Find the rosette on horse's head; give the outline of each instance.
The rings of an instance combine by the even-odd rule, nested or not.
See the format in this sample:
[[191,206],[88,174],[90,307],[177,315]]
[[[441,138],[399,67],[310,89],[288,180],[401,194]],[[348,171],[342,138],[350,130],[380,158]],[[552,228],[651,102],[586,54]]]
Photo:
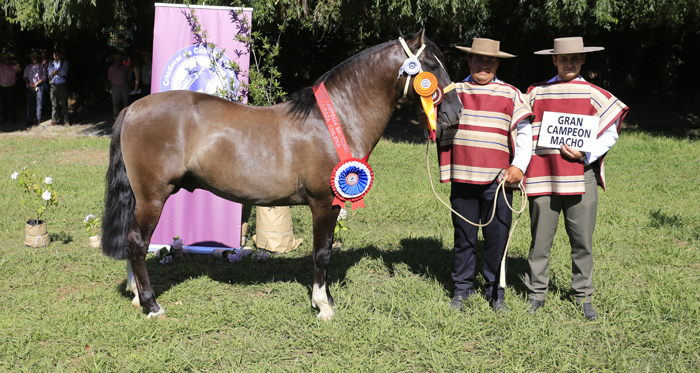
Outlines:
[[[439,86],[437,77],[433,73],[423,70],[418,57],[423,51],[425,44],[414,55],[403,39],[404,38],[398,38],[408,56],[399,71],[399,79],[404,73],[408,75],[404,88],[403,97],[407,96],[411,76],[415,76],[413,85],[414,91],[420,98],[421,103],[427,119],[427,128],[429,132],[428,139],[435,141],[437,136],[437,116],[436,107],[442,103],[445,94],[454,89],[454,85],[451,81],[446,87]],[[444,71],[445,69],[440,60],[436,57],[439,67]]]

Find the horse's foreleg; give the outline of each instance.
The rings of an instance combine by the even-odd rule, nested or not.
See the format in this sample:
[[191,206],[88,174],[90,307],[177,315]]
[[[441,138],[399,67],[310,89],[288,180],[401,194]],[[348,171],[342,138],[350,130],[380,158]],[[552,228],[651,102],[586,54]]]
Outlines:
[[327,275],[330,259],[334,226],[339,212],[338,208],[332,208],[330,200],[325,203],[310,203],[313,219],[313,249],[314,271],[314,280],[312,294],[312,306],[319,308],[318,318],[325,321],[332,320],[334,313],[333,309],[334,303],[328,287]]
[[151,236],[155,228],[162,209],[163,202],[141,203],[137,200],[134,218],[128,234],[128,257],[133,273],[136,286],[136,294],[140,305],[149,311],[147,318],[162,316],[164,311],[156,300],[148,275],[145,260]]

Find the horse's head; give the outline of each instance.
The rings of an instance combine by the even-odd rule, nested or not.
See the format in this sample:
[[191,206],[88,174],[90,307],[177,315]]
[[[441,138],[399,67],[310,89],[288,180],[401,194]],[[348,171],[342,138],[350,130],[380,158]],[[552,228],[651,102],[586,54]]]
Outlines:
[[[422,28],[417,33],[404,36],[406,46],[411,52],[414,55],[418,54],[417,58],[420,63],[420,68],[424,71],[432,73],[437,78],[437,82],[441,90],[442,89],[449,86],[452,82],[443,64],[444,59],[442,53],[437,46],[424,35],[425,30]],[[437,125],[444,128],[458,123],[461,116],[462,106],[459,96],[456,91],[453,89],[446,93],[435,109],[437,114]],[[413,84],[410,84],[406,94],[414,98],[418,96],[413,88]],[[410,75],[410,71],[402,73],[410,80],[415,77],[415,74]],[[404,90],[404,86],[400,85],[399,89]]]

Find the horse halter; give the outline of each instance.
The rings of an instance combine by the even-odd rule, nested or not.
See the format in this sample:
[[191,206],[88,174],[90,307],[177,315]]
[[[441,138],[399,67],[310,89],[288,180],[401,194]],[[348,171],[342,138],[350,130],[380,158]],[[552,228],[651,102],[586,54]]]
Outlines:
[[[455,88],[454,83],[450,83],[447,87],[443,88],[438,84],[436,76],[432,73],[423,71],[418,57],[424,50],[426,46],[424,42],[415,55],[411,51],[402,37],[399,37],[399,41],[409,58],[406,59],[399,71],[397,81],[405,72],[408,76],[404,88],[403,97],[406,97],[411,78],[415,74],[414,83],[414,91],[420,96],[421,102],[428,119],[429,127],[429,138],[435,142],[437,129],[435,107],[440,104],[445,94]],[[436,56],[436,59],[442,68],[445,69],[441,62]]]

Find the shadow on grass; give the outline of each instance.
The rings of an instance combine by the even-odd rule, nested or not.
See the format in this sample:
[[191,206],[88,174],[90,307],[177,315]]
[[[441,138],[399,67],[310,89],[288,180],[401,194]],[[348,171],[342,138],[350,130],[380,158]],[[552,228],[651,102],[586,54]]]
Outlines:
[[[149,257],[146,262],[150,280],[157,298],[173,287],[189,279],[204,276],[221,283],[232,283],[250,285],[272,282],[291,282],[303,284],[307,288],[310,299],[313,280],[313,262],[311,254],[299,257],[275,256],[269,260],[257,262],[247,260],[239,263],[232,263],[210,256],[189,256],[167,265],[162,265],[153,257]],[[331,283],[344,283],[349,269],[366,257],[383,261],[393,276],[393,267],[399,263],[405,263],[414,273],[430,277],[451,288],[451,277],[452,255],[450,251],[443,250],[440,241],[428,239],[402,239],[402,249],[394,251],[383,251],[374,246],[370,246],[353,250],[344,250],[339,254],[332,255],[328,276]],[[126,299],[132,299],[132,294],[126,291],[126,281],[118,285],[116,289]]]
[[654,211],[650,211],[650,215],[652,219],[651,226],[655,228],[668,227],[668,226],[683,227],[685,224],[680,214],[669,215],[661,211],[661,208]]
[[[221,283],[233,283],[245,285],[263,284],[269,282],[290,282],[303,284],[307,289],[309,299],[313,282],[313,261],[310,253],[302,257],[276,256],[269,260],[257,262],[245,261],[238,263],[229,263],[223,260],[209,256],[189,256],[167,265],[162,265],[152,256],[146,260],[150,280],[157,297],[188,279],[204,276]],[[346,284],[347,271],[365,258],[381,260],[389,271],[389,275],[393,277],[396,266],[400,264],[406,265],[412,273],[429,278],[441,284],[448,294],[452,294],[452,282],[453,254],[452,250],[444,250],[442,241],[434,238],[405,238],[400,241],[401,248],[397,250],[381,250],[372,245],[352,250],[344,250],[339,254],[333,253],[328,274],[330,283]],[[526,294],[526,288],[522,280],[527,264],[526,258],[510,258],[507,279],[508,286],[513,288],[520,294]],[[116,289],[127,299],[131,299],[132,293],[125,291],[126,283],[122,282]],[[483,276],[477,276],[474,284],[476,289],[483,289]],[[481,249],[478,249],[477,263],[481,263]],[[481,264],[477,264],[477,274],[482,272]]]
[[65,232],[60,232],[58,233],[49,233],[49,237],[52,242],[60,242],[63,244],[67,244],[74,241],[74,240],[73,236]]

